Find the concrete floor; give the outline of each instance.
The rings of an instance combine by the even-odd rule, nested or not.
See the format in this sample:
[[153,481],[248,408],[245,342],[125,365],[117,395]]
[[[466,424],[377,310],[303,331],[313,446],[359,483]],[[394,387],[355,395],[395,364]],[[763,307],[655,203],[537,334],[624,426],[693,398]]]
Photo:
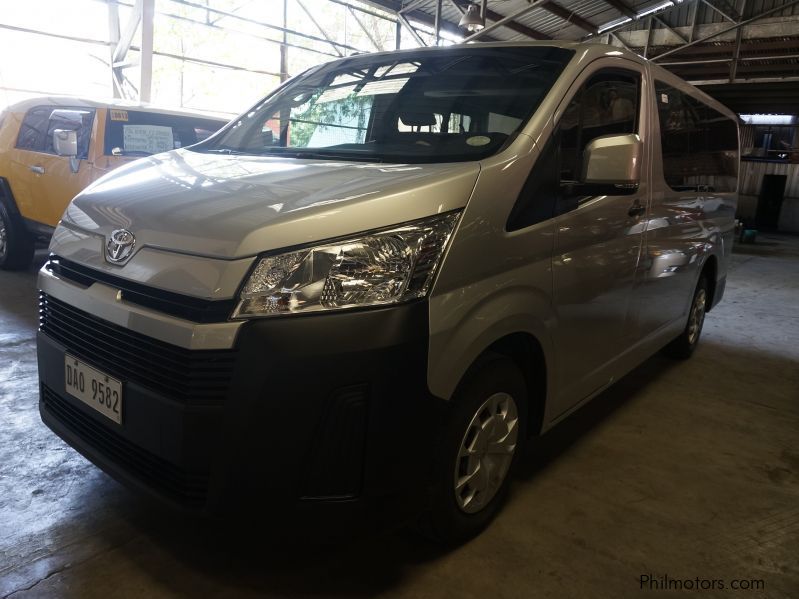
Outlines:
[[799,237],[762,236],[756,246],[739,246],[725,300],[707,319],[701,346],[691,361],[681,363],[655,356],[536,444],[520,471],[505,511],[485,534],[463,547],[445,553],[407,532],[332,548],[287,548],[266,544],[242,531],[233,545],[197,525],[179,521],[143,503],[70,449],[38,421],[34,333],[36,326],[35,272],[0,274],[0,597],[229,597],[311,595],[317,596],[622,598],[652,595],[640,590],[640,575],[686,579],[763,579],[766,592],[654,592],[654,596],[799,598]]

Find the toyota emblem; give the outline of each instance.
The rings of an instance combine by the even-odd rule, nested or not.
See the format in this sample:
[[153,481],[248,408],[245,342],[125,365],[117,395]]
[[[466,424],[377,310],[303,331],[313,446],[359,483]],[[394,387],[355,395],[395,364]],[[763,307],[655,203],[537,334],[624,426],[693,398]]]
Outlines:
[[131,232],[125,229],[118,229],[113,231],[108,238],[106,246],[106,257],[109,262],[115,263],[119,263],[123,262],[129,258],[133,252],[135,244],[135,237]]

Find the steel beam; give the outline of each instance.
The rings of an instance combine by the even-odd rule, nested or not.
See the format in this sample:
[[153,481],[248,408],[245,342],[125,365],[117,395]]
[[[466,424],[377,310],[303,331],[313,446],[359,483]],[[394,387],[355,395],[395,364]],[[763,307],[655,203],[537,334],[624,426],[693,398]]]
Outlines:
[[739,20],[731,16],[717,6],[712,3],[708,0],[701,0],[702,2],[725,19],[733,23],[737,23]]
[[[734,60],[734,58],[720,58],[716,59],[705,59],[657,63],[661,66],[699,66],[707,64],[711,64],[728,63]],[[738,61],[742,63],[757,61],[799,60],[799,54],[787,54],[785,55],[770,55],[747,57],[739,57]]]
[[126,56],[142,18],[142,0],[136,0],[132,8],[132,13],[130,18],[120,36],[112,55],[112,63],[120,62]]
[[440,45],[441,32],[442,10],[442,0],[436,0],[436,7],[434,21],[435,43],[436,46]]
[[689,37],[688,41],[691,42],[693,41],[696,35],[697,23],[697,17],[699,6],[700,0],[695,0],[692,7],[689,33]]
[[417,7],[425,3],[427,0],[413,0],[413,1],[399,9],[396,13],[405,13],[409,12],[413,10]]
[[689,41],[662,19],[658,16],[652,16],[652,18],[659,23],[676,37],[684,43],[688,43]]
[[308,10],[302,0],[296,0],[297,4],[306,15],[312,23],[328,42],[333,50],[340,56],[344,56],[343,52],[338,47],[338,46],[316,19],[311,11]]
[[[479,31],[474,33],[470,36],[464,38],[464,42],[474,41],[496,29],[503,26],[509,27],[508,24],[512,22],[517,18],[540,6],[545,0],[532,0],[529,5],[509,15],[500,18],[490,25]],[[491,18],[488,14],[486,10],[486,17]]]
[[[738,60],[740,55],[743,27],[740,27],[736,32],[736,39],[733,59],[730,65],[730,80],[731,82],[735,80],[738,66]],[[745,14],[746,0],[741,0],[741,7],[740,14]]]
[[155,0],[142,0],[141,28],[141,45],[139,66],[140,70],[139,100],[146,103],[150,102],[151,98],[153,54]]
[[619,11],[624,15],[630,18],[635,19],[637,18],[637,14],[631,7],[626,4],[621,0],[604,0],[604,2]]
[[409,32],[421,47],[427,46],[425,42],[403,14],[397,13],[398,22],[402,23],[402,24]]
[[551,13],[589,33],[594,34],[598,34],[598,28],[587,20],[579,16],[577,13],[551,1],[542,3],[541,8]]
[[[418,10],[398,12],[400,8],[400,3],[396,0],[363,0],[374,6],[382,8],[388,11],[392,11],[398,20],[401,16],[410,24],[410,19],[433,29],[435,26],[434,19],[427,13]],[[461,36],[462,32],[455,23],[445,20],[441,20],[441,29],[453,35]]]
[[112,94],[114,98],[122,98],[123,94],[122,83],[114,67],[113,56],[114,51],[119,42],[120,36],[120,27],[118,6],[116,0],[110,0],[107,4],[109,32],[109,41],[111,45],[109,56],[110,74],[111,78]]
[[[530,27],[514,21],[509,21],[504,26],[511,30],[537,40],[547,40],[552,38],[550,36]],[[496,22],[505,19],[506,17],[490,9],[486,8],[486,20]],[[467,6],[472,3],[467,0],[450,0],[459,10],[463,14]]]
[[666,51],[651,59],[655,61],[684,49],[709,40],[757,21],[775,12],[781,11],[795,5],[799,4],[799,0],[793,0],[780,6],[774,7],[755,16],[720,30],[714,33],[692,41],[682,46]]
[[629,51],[633,50],[625,43],[623,39],[614,32],[609,34],[620,43],[622,47]]
[[[207,10],[213,13],[225,16],[235,20],[242,21],[249,24],[253,24],[284,33],[311,40],[324,43],[329,43],[327,39],[284,27],[246,17],[233,13],[194,2],[190,0],[168,0],[170,2],[202,10]],[[357,52],[362,50],[342,43],[334,42],[341,48]]]
[[352,8],[348,8],[348,10],[360,28],[364,33],[370,41],[376,50],[380,51],[384,51],[385,49],[382,44],[364,24],[360,19]]

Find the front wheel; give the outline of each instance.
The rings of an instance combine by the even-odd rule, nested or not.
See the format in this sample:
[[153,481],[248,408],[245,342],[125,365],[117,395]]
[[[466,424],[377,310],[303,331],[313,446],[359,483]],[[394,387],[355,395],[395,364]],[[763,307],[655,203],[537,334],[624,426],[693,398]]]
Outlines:
[[514,362],[503,356],[495,356],[485,360],[469,375],[453,397],[449,415],[438,451],[438,461],[434,476],[431,509],[424,514],[420,527],[423,533],[439,542],[452,543],[462,542],[478,534],[486,527],[498,512],[506,495],[512,469],[525,437],[526,389],[524,378]]
[[25,229],[23,223],[18,219],[13,218],[1,198],[0,201],[0,269],[9,270],[15,270],[27,268],[33,259],[34,251],[34,240]]
[[706,275],[702,274],[695,290],[686,326],[682,334],[664,348],[664,353],[672,358],[685,359],[691,357],[698,344],[701,334],[705,317],[708,299],[708,281]]

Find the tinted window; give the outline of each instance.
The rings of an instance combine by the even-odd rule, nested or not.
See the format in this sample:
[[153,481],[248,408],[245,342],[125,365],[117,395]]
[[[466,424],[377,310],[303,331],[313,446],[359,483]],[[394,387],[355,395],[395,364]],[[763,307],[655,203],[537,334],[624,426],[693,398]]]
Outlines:
[[664,178],[669,186],[676,191],[734,191],[737,187],[738,151],[737,123],[693,97],[656,80],[656,97],[661,133],[661,142]]
[[[53,144],[53,132],[57,129],[76,130],[78,140],[78,158],[83,159],[87,158],[95,109],[45,106],[38,106],[28,111],[20,128],[16,148],[45,153],[56,154]],[[67,114],[75,118],[66,118]]]
[[194,150],[338,160],[343,159],[407,163],[477,160],[498,152],[530,117],[573,55],[571,50],[546,47],[496,48],[476,46],[446,50],[357,56],[323,66],[295,79],[240,118],[225,133]]
[[576,95],[567,108],[558,126],[561,133],[560,151],[561,155],[561,181],[573,181],[579,180],[584,150],[588,143],[601,136],[636,133],[639,102],[640,77],[632,72],[600,71],[589,80]]
[[[526,183],[508,220],[507,230],[517,230],[550,218],[555,214],[565,212],[577,206],[581,198],[589,197],[578,183],[580,178],[585,147],[593,140],[601,136],[637,133],[640,102],[640,76],[635,72],[614,70],[602,70],[591,77],[575,95],[564,112],[555,131],[543,149]],[[627,195],[635,189],[617,189],[611,188],[602,190],[605,195]]]
[[204,140],[223,126],[225,121],[204,118],[119,109],[108,109],[104,147],[106,155],[116,154],[138,156],[149,155],[192,145]]
[[54,107],[39,106],[29,110],[25,116],[21,125],[17,141],[16,147],[20,149],[42,152],[46,151],[45,150],[49,116]]

